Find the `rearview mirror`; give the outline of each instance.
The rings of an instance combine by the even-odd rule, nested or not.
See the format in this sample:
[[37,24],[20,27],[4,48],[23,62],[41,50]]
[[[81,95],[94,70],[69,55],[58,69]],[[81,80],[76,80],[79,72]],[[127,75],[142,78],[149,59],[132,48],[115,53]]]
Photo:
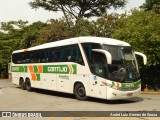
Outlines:
[[134,51],[135,55],[139,55],[139,56],[143,57],[143,62],[145,66],[147,63],[147,58],[145,54],[139,52],[135,52]]

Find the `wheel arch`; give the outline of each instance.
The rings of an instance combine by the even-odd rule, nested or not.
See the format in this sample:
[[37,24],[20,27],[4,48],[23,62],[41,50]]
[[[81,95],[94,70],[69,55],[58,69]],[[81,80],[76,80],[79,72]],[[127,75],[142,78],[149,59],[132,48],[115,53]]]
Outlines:
[[87,92],[86,87],[84,83],[82,82],[84,81],[76,81],[73,86],[73,94],[74,92],[75,86],[78,84],[82,84],[84,87],[87,94]]
[[26,80],[30,80],[29,76],[28,78],[27,76],[25,79],[26,82]]

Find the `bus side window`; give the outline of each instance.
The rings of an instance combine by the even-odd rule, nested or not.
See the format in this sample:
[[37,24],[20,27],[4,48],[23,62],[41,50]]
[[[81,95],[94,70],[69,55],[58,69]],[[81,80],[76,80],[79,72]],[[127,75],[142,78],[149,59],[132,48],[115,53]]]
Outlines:
[[34,52],[30,52],[30,63],[35,63],[35,52],[33,51]]
[[51,49],[46,49],[45,56],[46,62],[49,62],[49,50]]
[[73,55],[73,46],[66,46],[65,48],[64,61],[65,62],[74,62],[75,60],[74,59],[75,57]]
[[64,50],[63,51],[61,50],[63,52],[60,53],[61,57],[61,60],[63,57],[63,62],[76,62],[76,63],[84,65],[84,64],[80,51],[78,44],[74,44],[76,45],[70,45],[60,48]]
[[17,58],[16,62],[17,64],[21,64],[22,62],[21,58],[22,60],[22,53],[18,53],[17,56],[16,60]]
[[36,56],[35,62],[38,63],[44,63],[45,61],[45,50],[41,49],[43,50],[39,50],[34,53],[36,53],[35,57]]
[[84,65],[84,63],[80,50],[78,45],[76,45],[73,50],[73,55],[75,55],[75,62],[80,64],[83,65]]
[[60,48],[56,48],[55,55],[54,56],[55,62],[62,62],[62,57],[61,52],[62,52]]
[[64,61],[65,48],[64,47],[60,47],[57,52],[57,56],[55,57],[59,58],[59,62],[64,62]]
[[40,63],[40,54],[39,50],[34,53],[36,53],[35,62],[36,63]]
[[25,63],[27,63],[27,58],[26,53],[22,53],[22,64]]
[[45,50],[41,50],[41,61],[39,62],[44,63],[46,62],[45,55],[46,54]]
[[46,54],[47,58],[46,57],[47,60],[45,61],[50,62],[56,62],[56,58],[57,60],[56,56],[56,52],[55,48],[51,48],[53,49],[48,49],[47,52],[47,56]]
[[30,63],[30,56],[28,52],[26,53],[25,54],[26,63]]
[[21,53],[15,53],[12,55],[12,59],[13,63],[17,64],[21,64]]

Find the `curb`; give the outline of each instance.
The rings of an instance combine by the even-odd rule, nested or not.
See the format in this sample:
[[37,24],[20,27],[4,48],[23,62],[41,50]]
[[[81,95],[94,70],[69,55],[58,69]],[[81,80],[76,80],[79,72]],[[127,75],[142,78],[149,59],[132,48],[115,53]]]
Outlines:
[[157,92],[155,91],[151,92],[153,91],[149,92],[151,91],[142,91],[141,94],[147,94],[156,95],[160,95],[160,92],[158,90]]

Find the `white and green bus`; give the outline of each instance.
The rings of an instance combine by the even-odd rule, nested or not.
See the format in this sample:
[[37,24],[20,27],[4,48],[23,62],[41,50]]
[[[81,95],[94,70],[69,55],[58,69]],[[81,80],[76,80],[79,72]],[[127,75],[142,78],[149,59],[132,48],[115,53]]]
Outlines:
[[33,88],[37,88],[56,91],[68,93],[75,94],[76,98],[80,100],[86,100],[88,96],[92,97],[106,99],[110,100],[130,98],[139,95],[141,91],[141,81],[137,63],[136,58],[136,54],[142,56],[144,64],[146,64],[147,60],[146,56],[143,54],[138,52],[134,52],[129,44],[125,42],[109,38],[95,37],[77,37],[73,38],[49,43],[47,43],[26,49],[21,50],[17,50],[12,53],[11,67],[12,77],[12,82],[15,84],[20,85],[21,88],[29,91]]

